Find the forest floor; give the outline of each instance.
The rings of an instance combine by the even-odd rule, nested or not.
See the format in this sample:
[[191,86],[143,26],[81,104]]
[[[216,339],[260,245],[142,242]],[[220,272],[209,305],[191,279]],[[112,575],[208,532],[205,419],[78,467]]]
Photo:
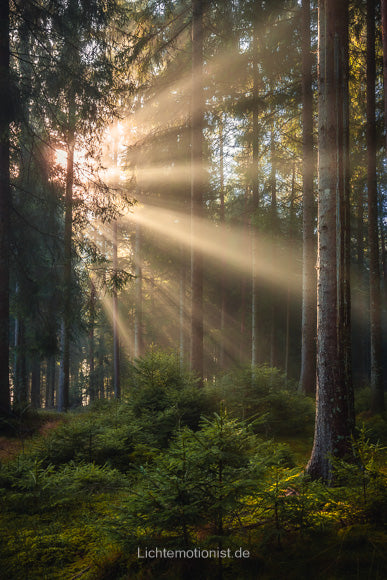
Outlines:
[[[88,409],[76,410],[60,415],[53,411],[33,412],[16,426],[14,434],[0,437],[0,577],[9,580],[187,580],[194,578],[257,580],[309,580],[312,568],[314,580],[384,580],[387,576],[387,529],[386,418],[358,414],[360,426],[363,417],[368,421],[369,431],[360,431],[357,443],[360,465],[341,464],[336,465],[338,485],[328,488],[320,482],[310,482],[302,476],[313,444],[313,422],[310,418],[308,401],[296,401],[292,393],[265,397],[266,423],[258,422],[255,433],[243,422],[224,413],[209,410],[207,419],[198,423],[191,414],[195,406],[187,390],[187,417],[194,427],[173,427],[171,410],[153,408],[145,414],[143,398],[140,405],[104,401]],[[249,558],[171,560],[138,557],[138,551],[160,547],[179,549],[187,545],[191,548],[209,549],[248,550]],[[182,522],[186,517],[188,538],[184,539]],[[220,536],[216,528],[220,516],[223,528]],[[300,405],[294,421],[292,405]],[[145,396],[155,405],[151,389]]]
[[54,412],[43,412],[41,413],[34,413],[32,417],[25,423],[13,429],[12,435],[4,435],[0,436],[0,462],[12,461],[18,454],[23,452],[30,443],[37,438],[47,436],[51,431],[59,426],[64,420]]

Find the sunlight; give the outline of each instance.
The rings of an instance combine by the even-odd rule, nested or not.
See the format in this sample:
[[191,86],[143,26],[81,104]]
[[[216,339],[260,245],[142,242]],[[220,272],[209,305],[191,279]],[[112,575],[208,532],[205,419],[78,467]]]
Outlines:
[[[79,149],[75,149],[74,154],[74,164],[81,168],[89,163],[87,150],[84,148]],[[56,164],[60,166],[63,170],[67,168],[67,151],[59,148],[55,150],[55,160]]]
[[[159,207],[142,206],[134,208],[132,212],[122,219],[128,223],[138,222],[146,228],[188,248],[192,245],[206,256],[218,263],[222,260],[228,268],[251,275],[252,269],[251,244],[251,237],[248,229],[240,226],[227,226],[225,231],[218,223],[196,219],[194,231],[191,227],[191,219],[189,215]],[[301,290],[301,269],[299,273],[290,258],[295,251],[291,247],[286,250],[274,251],[273,239],[255,233],[255,269],[257,277],[268,283],[281,288],[287,287],[295,295],[299,295]]]
[[[123,321],[120,315],[118,315],[117,322],[118,332],[121,346],[124,347],[127,352],[130,356],[134,350],[133,344],[133,340],[128,330],[128,326],[127,322]],[[113,327],[113,313],[112,296],[108,294],[105,294],[100,297],[101,303],[105,312],[108,317],[110,323]]]
[[55,160],[56,164],[60,166],[64,169],[66,169],[67,163],[67,152],[61,149],[56,149],[55,154]]

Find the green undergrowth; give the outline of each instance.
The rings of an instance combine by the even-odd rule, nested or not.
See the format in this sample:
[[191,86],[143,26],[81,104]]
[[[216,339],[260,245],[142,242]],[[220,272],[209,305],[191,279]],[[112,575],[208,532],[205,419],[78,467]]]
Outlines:
[[[175,357],[154,353],[136,362],[131,371],[131,383],[122,402],[100,401],[83,411],[71,412],[42,430],[48,419],[44,412],[34,433],[16,456],[0,464],[0,576],[9,580],[73,579],[98,580],[221,578],[303,579],[312,576],[320,580],[381,579],[387,577],[387,560],[385,552],[387,511],[386,452],[383,438],[385,418],[359,417],[359,431],[353,442],[356,463],[335,462],[335,487],[309,480],[303,470],[312,445],[311,401],[299,395],[276,369],[257,368],[253,380],[246,370],[223,377],[218,386],[204,389],[195,398],[195,382],[188,373],[179,373]],[[155,549],[215,551],[226,554],[225,558],[165,558],[137,557]],[[238,549],[250,553],[248,558],[237,557]]]

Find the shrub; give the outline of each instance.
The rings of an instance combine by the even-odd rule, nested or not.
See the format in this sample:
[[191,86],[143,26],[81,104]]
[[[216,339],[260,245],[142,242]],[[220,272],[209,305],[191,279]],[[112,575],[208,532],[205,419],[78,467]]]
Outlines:
[[254,429],[257,433],[272,434],[296,434],[308,432],[313,426],[315,411],[314,402],[297,391],[294,384],[287,383],[285,375],[278,369],[263,365],[254,368],[253,373],[250,367],[226,375],[216,387],[217,397],[224,400],[226,406],[234,416],[251,419],[255,419]]
[[129,402],[135,417],[141,420],[141,424],[149,433],[155,437],[159,445],[165,447],[176,428],[187,426],[194,430],[198,428],[201,415],[208,411],[209,402],[205,392],[197,387],[197,382],[193,375],[180,367],[176,353],[166,353],[153,348],[143,357],[136,359],[131,368],[131,383],[129,391]]
[[[227,533],[227,526],[231,521],[243,508],[243,497],[256,486],[256,481],[252,479],[253,469],[250,461],[256,442],[256,438],[244,423],[229,417],[224,412],[215,415],[211,420],[203,419],[201,423],[201,429],[195,433],[186,427],[178,432],[168,451],[158,457],[152,465],[141,468],[137,486],[121,513],[119,522],[114,524],[114,530],[125,544],[131,541],[139,542],[139,538],[151,539],[163,534],[165,540],[169,536],[187,545],[194,540],[196,531],[202,526],[207,526],[208,532],[218,538]],[[128,529],[137,531],[128,539]]]
[[145,432],[143,427],[134,416],[129,406],[125,403],[109,402],[90,411],[71,416],[61,425],[36,444],[33,454],[35,458],[47,465],[59,466],[71,462],[79,463],[84,462],[95,463],[101,466],[106,465],[124,472],[131,468],[133,460],[133,454],[137,454],[137,445],[141,445],[145,453],[148,446],[150,452],[155,441]]

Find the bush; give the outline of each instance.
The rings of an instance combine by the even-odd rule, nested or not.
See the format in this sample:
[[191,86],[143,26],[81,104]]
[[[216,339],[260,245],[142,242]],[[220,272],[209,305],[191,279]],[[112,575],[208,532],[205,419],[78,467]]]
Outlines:
[[[124,543],[132,541],[138,542],[140,538],[151,540],[162,535],[165,541],[169,537],[186,545],[194,541],[196,531],[203,526],[207,527],[208,533],[218,538],[227,533],[227,526],[231,521],[243,508],[243,498],[257,486],[256,481],[252,477],[254,469],[250,461],[256,444],[256,438],[244,423],[228,417],[224,412],[210,420],[202,419],[201,429],[195,433],[186,427],[179,431],[168,451],[158,457],[152,465],[141,468],[137,486],[121,513],[119,521],[114,523],[114,533],[118,535]],[[128,529],[137,531],[128,538]]]
[[187,426],[194,431],[198,428],[200,417],[209,410],[209,400],[204,390],[197,387],[197,381],[192,374],[181,368],[176,354],[168,353],[152,348],[145,356],[137,359],[131,367],[131,383],[129,391],[129,403],[136,418],[141,420],[141,425],[154,437],[160,446],[165,447],[175,430],[180,427]]
[[37,443],[33,452],[34,457],[46,465],[60,466],[69,462],[78,463],[82,462],[95,463],[101,466],[107,465],[125,472],[129,470],[138,452],[137,446],[140,445],[144,453],[151,452],[155,440],[147,434],[127,404],[112,401],[102,405],[97,405],[90,411],[71,416],[55,430]]
[[313,426],[315,414],[315,406],[312,400],[297,392],[295,385],[291,383],[287,383],[285,375],[278,369],[263,365],[254,368],[254,373],[250,367],[226,375],[215,388],[211,388],[212,394],[223,400],[226,406],[234,416],[255,420],[254,428],[257,433],[272,434],[303,434],[309,432]]

